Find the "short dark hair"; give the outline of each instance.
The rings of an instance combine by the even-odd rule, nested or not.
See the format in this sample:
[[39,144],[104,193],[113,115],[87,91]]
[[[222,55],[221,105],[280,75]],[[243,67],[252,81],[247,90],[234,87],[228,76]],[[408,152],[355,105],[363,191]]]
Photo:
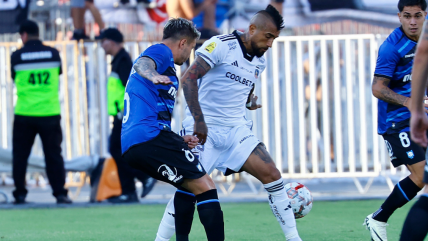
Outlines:
[[200,35],[200,33],[196,28],[192,22],[186,19],[182,18],[172,18],[168,20],[168,21],[165,25],[163,31],[163,36],[162,40],[163,40],[171,38],[175,40],[179,40],[183,38],[189,39],[190,40],[199,39]]
[[39,28],[36,22],[30,20],[26,20],[20,25],[19,32],[21,34],[25,32],[29,35],[34,36],[39,36]]
[[399,0],[398,5],[399,6],[397,6],[400,12],[402,12],[404,8],[404,7],[413,6],[418,6],[424,11],[426,11],[427,5],[426,0]]
[[275,25],[276,25],[278,31],[284,28],[284,25],[283,18],[276,8],[269,4],[265,10],[258,11],[256,14],[263,14],[263,15],[271,17],[272,20]]

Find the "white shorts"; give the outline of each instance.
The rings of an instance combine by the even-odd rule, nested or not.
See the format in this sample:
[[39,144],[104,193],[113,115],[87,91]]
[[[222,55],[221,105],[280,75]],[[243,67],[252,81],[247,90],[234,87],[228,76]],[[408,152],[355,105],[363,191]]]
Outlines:
[[[251,129],[252,127],[252,121],[248,121],[247,124],[234,127],[214,126],[208,126],[208,137],[206,142],[203,146],[201,145],[196,146],[192,151],[195,155],[199,156],[199,160],[208,174],[210,174],[215,168],[224,173],[224,174],[228,173],[238,172],[242,167],[252,152],[260,142],[258,138],[256,138]],[[183,136],[193,134],[193,125],[185,127],[179,134]]]

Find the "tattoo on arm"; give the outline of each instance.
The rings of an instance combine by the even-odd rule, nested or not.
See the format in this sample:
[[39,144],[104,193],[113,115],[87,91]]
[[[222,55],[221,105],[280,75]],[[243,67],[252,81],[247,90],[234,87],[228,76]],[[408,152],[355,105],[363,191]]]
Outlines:
[[211,67],[201,57],[197,57],[196,59],[188,69],[185,73],[182,78],[183,90],[189,109],[195,121],[203,121],[204,119],[203,115],[198,99],[198,89],[197,80],[205,75],[209,71]]
[[152,80],[152,78],[159,75],[156,70],[156,66],[155,62],[151,59],[146,57],[142,57],[137,60],[138,61],[134,64],[134,68],[137,73],[144,78],[149,79],[147,80]]
[[402,106],[406,106],[405,105],[409,98],[399,94],[395,92],[388,87],[390,80],[386,78],[375,76],[373,80],[373,86],[378,86],[378,93],[376,97],[379,99],[384,101],[388,103]]
[[260,143],[253,151],[252,153],[259,157],[266,163],[270,163],[273,162],[273,161],[269,153],[267,152],[266,147],[263,143]]

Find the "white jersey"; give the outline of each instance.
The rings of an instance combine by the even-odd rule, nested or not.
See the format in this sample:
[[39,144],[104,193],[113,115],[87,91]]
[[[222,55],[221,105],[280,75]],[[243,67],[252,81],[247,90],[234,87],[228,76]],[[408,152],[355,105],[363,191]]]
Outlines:
[[[252,56],[248,54],[236,30],[232,34],[215,36],[208,40],[196,51],[196,55],[204,59],[211,67],[204,77],[198,80],[199,90],[199,102],[207,125],[216,125],[232,127],[246,124],[245,114],[246,104],[249,94],[255,83],[260,77],[265,68],[265,57]],[[183,122],[184,127],[194,124],[194,120],[188,108],[186,108],[186,118]]]

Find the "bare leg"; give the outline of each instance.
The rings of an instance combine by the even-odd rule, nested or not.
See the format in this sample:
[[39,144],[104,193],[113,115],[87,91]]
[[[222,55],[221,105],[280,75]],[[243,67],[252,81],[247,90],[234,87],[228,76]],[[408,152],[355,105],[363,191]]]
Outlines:
[[295,217],[290,205],[289,199],[285,189],[284,188],[284,184],[280,173],[268,152],[267,151],[263,143],[260,143],[253,151],[242,168],[242,170],[248,172],[262,182],[269,195],[269,202],[272,211],[277,220],[280,225],[287,240],[292,241],[301,241],[297,231]]
[[93,17],[95,22],[97,23],[100,29],[101,30],[105,28],[105,25],[100,13],[97,7],[93,3],[86,1],[85,2],[85,6],[91,13]]

